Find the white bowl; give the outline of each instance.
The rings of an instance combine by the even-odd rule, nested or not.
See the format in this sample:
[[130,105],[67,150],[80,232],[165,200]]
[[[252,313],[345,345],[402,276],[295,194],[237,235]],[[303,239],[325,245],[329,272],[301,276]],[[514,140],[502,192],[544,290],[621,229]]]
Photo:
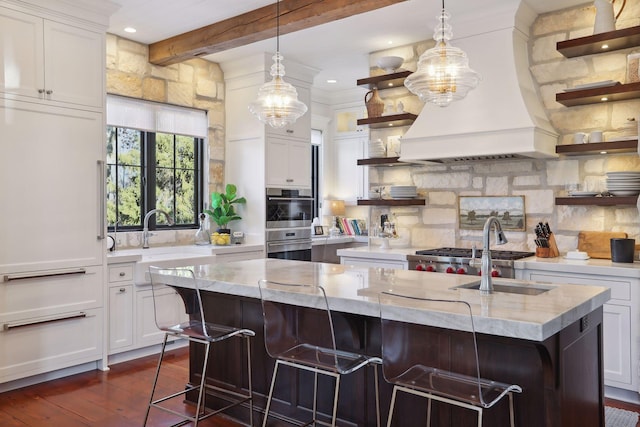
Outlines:
[[404,58],[396,56],[386,56],[380,57],[377,61],[377,65],[389,73],[393,72],[401,66],[404,62]]

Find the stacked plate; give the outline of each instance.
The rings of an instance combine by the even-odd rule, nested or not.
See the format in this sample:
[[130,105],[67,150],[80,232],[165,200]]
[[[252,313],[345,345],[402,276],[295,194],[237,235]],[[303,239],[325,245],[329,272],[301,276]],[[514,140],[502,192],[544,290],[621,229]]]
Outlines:
[[620,172],[606,172],[607,177],[606,182],[608,192],[615,196],[635,196],[640,194],[640,172],[624,171]]
[[416,186],[390,186],[390,194],[391,198],[397,199],[401,199],[416,198],[417,194]]

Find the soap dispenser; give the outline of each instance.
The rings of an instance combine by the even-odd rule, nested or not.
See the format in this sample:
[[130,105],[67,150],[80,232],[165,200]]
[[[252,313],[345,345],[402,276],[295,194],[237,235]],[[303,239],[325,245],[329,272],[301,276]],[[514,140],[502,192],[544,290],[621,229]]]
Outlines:
[[199,228],[195,234],[195,245],[210,245],[210,235],[205,225],[206,215],[202,212],[199,217]]

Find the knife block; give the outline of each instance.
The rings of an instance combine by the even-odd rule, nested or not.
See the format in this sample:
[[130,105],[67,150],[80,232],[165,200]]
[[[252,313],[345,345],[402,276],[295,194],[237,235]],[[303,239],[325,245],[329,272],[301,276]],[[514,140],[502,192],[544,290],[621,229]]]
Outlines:
[[559,252],[555,238],[552,232],[548,237],[549,248],[542,248],[540,247],[536,248],[536,257],[545,258],[554,258],[559,256]]

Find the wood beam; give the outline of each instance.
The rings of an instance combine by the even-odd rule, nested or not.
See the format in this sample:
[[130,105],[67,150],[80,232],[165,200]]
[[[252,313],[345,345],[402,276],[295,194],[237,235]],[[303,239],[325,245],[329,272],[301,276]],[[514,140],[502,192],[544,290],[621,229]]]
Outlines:
[[[276,36],[276,3],[185,33],[149,45],[149,62],[158,65],[168,65],[194,58],[219,52],[271,38]],[[280,34],[286,34],[402,2],[407,0],[281,0],[280,5]]]

